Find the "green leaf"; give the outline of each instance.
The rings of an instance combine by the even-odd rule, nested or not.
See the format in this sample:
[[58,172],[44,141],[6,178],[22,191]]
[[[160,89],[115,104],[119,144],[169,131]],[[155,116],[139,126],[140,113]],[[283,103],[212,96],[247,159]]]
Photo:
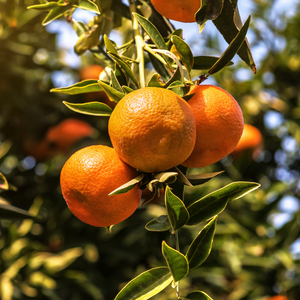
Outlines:
[[217,217],[216,215],[199,233],[193,241],[189,247],[187,252],[186,257],[188,261],[190,269],[196,268],[200,265],[206,260],[209,255],[211,251],[213,240],[215,233]]
[[101,31],[101,26],[95,24],[92,28],[80,36],[75,45],[74,48],[75,53],[80,56],[81,55],[91,48],[92,48],[98,45],[100,41],[99,40],[100,35]]
[[110,107],[103,103],[99,102],[77,103],[71,103],[64,101],[63,100],[63,104],[67,106],[70,110],[83,114],[97,116],[110,116],[112,112],[112,110]]
[[135,90],[127,86],[124,86],[123,84],[122,89],[124,90],[125,94],[128,94],[134,91]]
[[72,17],[71,22],[72,26],[78,37],[79,36],[80,36],[89,30],[89,28],[85,23],[78,21],[77,21],[73,18]]
[[194,225],[206,221],[212,217],[222,212],[225,208],[228,202],[238,199],[242,197],[248,193],[260,187],[260,184],[251,182],[233,182],[220,189],[217,190],[209,194],[189,205],[187,209],[190,215],[190,218],[187,225]]
[[145,228],[149,231],[151,231],[160,232],[169,230],[171,226],[167,215],[163,215],[150,221],[146,224]]
[[140,175],[126,183],[116,189],[109,194],[109,196],[120,194],[126,193],[127,192],[132,189],[144,178],[144,174],[142,172]]
[[47,25],[54,20],[60,17],[66,12],[72,8],[72,4],[69,4],[65,6],[61,6],[61,5],[51,10],[42,22],[42,25],[45,26]]
[[185,300],[213,300],[212,298],[202,291],[196,291],[194,292],[193,292],[189,294],[184,298],[182,299]]
[[203,31],[205,24],[208,20],[215,20],[220,14],[222,10],[223,6],[223,1],[225,0],[202,0],[200,9],[196,12],[195,17],[196,20],[199,28],[200,33]]
[[176,172],[162,172],[154,175],[154,178],[158,179],[159,182],[169,184],[174,183],[176,181],[178,173]]
[[8,184],[7,180],[4,175],[0,172],[0,189],[7,190],[9,189],[9,184]]
[[35,5],[29,6],[28,5],[27,9],[33,9],[42,11],[47,10],[51,10],[59,6],[57,2],[49,2],[47,3]]
[[70,95],[74,95],[79,94],[93,92],[99,92],[104,91],[98,83],[98,80],[90,79],[92,80],[88,79],[90,80],[86,80],[79,82],[67,87],[58,88],[54,88],[49,91],[52,92],[56,92]]
[[194,62],[194,58],[191,50],[189,46],[184,40],[179,37],[175,35],[174,34],[171,38],[172,43],[174,43],[179,54],[180,54],[180,58],[182,62],[186,67],[189,72],[190,72],[193,67]]
[[81,9],[90,11],[97,14],[100,14],[100,12],[97,5],[92,1],[88,0],[79,0],[78,4],[77,5],[73,4],[73,6],[74,6]]
[[159,60],[150,52],[148,52],[149,54],[149,58],[151,62],[152,65],[157,73],[161,75],[162,78],[166,81],[170,79],[171,77],[167,70],[167,69],[163,63]]
[[188,222],[189,218],[189,213],[184,204],[182,200],[171,192],[171,190],[168,185],[166,188],[165,195],[165,202],[168,214],[168,217],[172,228],[172,232],[173,232],[183,226]]
[[168,48],[168,50],[170,50],[173,44],[171,41],[171,38],[174,36],[182,37],[182,31],[184,30],[180,29],[177,29],[173,31],[169,39],[166,43]]
[[[196,70],[207,70],[211,68],[219,59],[219,57],[207,56],[196,56],[198,57],[194,57],[194,62],[193,69]],[[234,64],[231,60],[226,66],[230,66]]]
[[18,220],[29,219],[36,220],[36,217],[28,213],[27,211],[8,204],[0,204],[0,221],[1,219],[12,220]]
[[103,89],[110,99],[115,101],[118,102],[123,98],[125,94],[123,93],[121,93],[112,87],[107,84],[103,81],[99,80],[98,82],[101,88]]
[[161,76],[161,75],[156,73],[154,74],[153,74],[149,81],[147,85],[149,87],[163,87],[164,85],[164,83],[160,80]]
[[130,67],[121,57],[114,53],[112,53],[110,52],[109,54],[112,58],[125,72],[131,79],[136,86],[137,87],[139,87],[139,84],[137,80]]
[[136,13],[133,13],[134,16],[146,32],[152,41],[157,47],[159,49],[168,50],[168,48],[163,38],[158,30],[149,20],[142,16]]
[[201,174],[188,175],[186,176],[190,182],[193,186],[200,185],[205,183],[216,176],[220,175],[220,174],[224,173],[224,171],[221,171],[217,172]]
[[[237,0],[234,4],[232,0],[224,0],[224,5],[221,13],[218,18],[213,21],[214,24],[226,40],[229,45],[237,35],[241,27],[242,23],[240,19],[238,8],[236,4]],[[256,68],[251,52],[247,39],[245,39],[243,43],[238,52],[238,54],[243,61],[249,66],[254,73],[256,73]]]
[[121,93],[125,93],[124,92],[116,76],[114,71],[111,71],[111,81],[112,87],[116,90]]
[[118,53],[114,45],[111,41],[106,34],[104,34],[103,38],[105,45],[107,53],[108,52],[113,53],[117,55],[118,55]]
[[172,274],[175,283],[176,282],[177,282],[184,278],[188,273],[189,271],[189,267],[187,259],[183,254],[167,245],[165,241],[163,241],[162,244],[162,253]]
[[114,300],[127,300],[131,299],[138,300],[146,300],[152,297],[157,294],[164,289],[171,283],[173,278],[172,275],[167,267],[157,267],[144,272],[129,282],[119,293]]
[[247,31],[250,23],[251,17],[249,16],[247,20],[237,35],[232,41],[228,47],[216,63],[208,70],[208,74],[211,75],[219,71],[227,65],[235,55],[237,53],[241,46],[244,42]]
[[172,82],[167,88],[167,89],[171,89],[171,90],[175,88],[181,87],[185,87],[184,83],[181,81],[177,81],[179,80]]

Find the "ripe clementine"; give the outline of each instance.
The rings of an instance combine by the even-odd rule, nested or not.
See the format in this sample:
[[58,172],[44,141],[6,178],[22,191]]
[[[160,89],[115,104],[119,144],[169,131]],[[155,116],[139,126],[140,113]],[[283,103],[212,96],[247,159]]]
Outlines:
[[281,295],[275,295],[277,296],[273,296],[265,299],[266,300],[287,300],[289,299],[285,296]]
[[244,124],[244,128],[243,133],[239,142],[237,146],[232,153],[231,153],[233,157],[240,157],[240,156],[248,151],[250,151],[252,158],[254,159],[258,157],[262,151],[263,147],[263,138],[261,132],[255,127],[249,124]]
[[139,175],[137,171],[119,159],[114,149],[103,145],[94,145],[82,149],[76,152],[70,157],[62,168],[60,180],[61,188],[63,196],[69,208],[74,215],[82,221],[93,226],[100,227],[108,226],[119,223],[131,216],[137,208],[140,202],[141,196],[141,191],[137,185],[131,190],[123,194],[108,196],[112,191]]
[[191,88],[189,94],[196,93],[188,102],[194,114],[196,122],[197,134],[195,147],[192,153],[188,159],[181,164],[187,167],[205,167],[218,161],[232,152],[238,143],[243,131],[243,115],[240,107],[236,100],[227,92],[219,87],[211,85],[199,85]]
[[151,2],[155,9],[163,16],[172,20],[189,23],[190,22],[196,22],[195,18],[195,14],[199,9],[201,6],[201,0],[192,0],[188,1],[184,0],[151,0]]
[[109,134],[113,145],[120,158],[133,167],[141,171],[148,172],[154,172],[163,171],[178,165],[184,161],[191,153],[194,147],[196,136],[196,130],[195,121],[192,110],[185,100],[172,91],[165,89],[153,87],[146,87],[127,94],[117,105],[110,117],[108,128]]
[[[105,69],[102,66],[98,65],[90,65],[83,68],[79,71],[80,80],[84,80],[93,79],[99,80],[100,73]],[[113,108],[117,105],[115,101],[111,101],[104,91],[101,92],[94,92],[86,93],[85,96],[88,101],[98,101],[102,102],[106,104],[110,107]]]

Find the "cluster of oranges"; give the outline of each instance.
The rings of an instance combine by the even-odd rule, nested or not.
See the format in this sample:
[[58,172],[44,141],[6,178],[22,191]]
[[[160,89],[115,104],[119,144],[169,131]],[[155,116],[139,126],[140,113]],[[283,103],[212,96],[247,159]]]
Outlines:
[[114,108],[109,120],[108,128],[113,148],[101,145],[92,146],[81,149],[72,155],[63,167],[61,174],[61,187],[63,195],[70,209],[74,215],[84,222],[94,226],[103,227],[119,223],[129,217],[137,208],[140,202],[142,193],[138,185],[126,193],[107,196],[114,190],[129,181],[138,176],[140,172],[153,173],[165,171],[179,165],[195,168],[204,167],[214,163],[231,153],[237,145],[242,135],[244,125],[242,111],[236,100],[228,93],[219,87],[210,85],[199,85],[191,87],[190,92],[191,99],[187,102],[171,90],[154,87],[148,87],[136,90],[123,97]]

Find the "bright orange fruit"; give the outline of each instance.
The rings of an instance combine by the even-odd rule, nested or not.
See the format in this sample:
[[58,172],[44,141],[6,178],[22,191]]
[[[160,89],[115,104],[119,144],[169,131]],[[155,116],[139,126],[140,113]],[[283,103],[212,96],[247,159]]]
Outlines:
[[201,6],[201,0],[151,0],[151,2],[155,9],[163,16],[172,20],[189,23],[190,22],[196,22],[195,18],[195,14],[199,9]]
[[141,171],[150,173],[167,170],[180,164],[189,157],[194,148],[196,136],[196,130],[195,121],[192,110],[185,100],[172,91],[165,89],[153,87],[146,87],[148,88],[139,89],[126,95],[117,105],[110,117],[108,129],[112,144],[120,158],[133,167]]
[[199,85],[191,88],[189,94],[196,93],[188,102],[194,114],[196,122],[197,134],[195,147],[192,153],[188,159],[182,163],[182,166],[199,168],[210,165],[220,160],[232,152],[238,143],[242,134],[244,125],[242,112],[240,107],[236,100],[227,92],[219,87],[211,85]]
[[100,227],[108,226],[119,223],[131,216],[139,205],[142,193],[137,185],[131,190],[123,194],[108,196],[114,190],[134,178],[138,176],[138,172],[120,159],[113,148],[101,145],[94,145],[82,149],[73,154],[67,161],[63,167],[61,172],[60,183],[63,196],[69,208],[74,215],[82,221],[93,226]]

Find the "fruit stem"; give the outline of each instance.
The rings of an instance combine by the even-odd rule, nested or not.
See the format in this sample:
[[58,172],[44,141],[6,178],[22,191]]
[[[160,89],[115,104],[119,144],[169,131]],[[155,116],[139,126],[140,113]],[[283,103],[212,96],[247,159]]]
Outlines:
[[132,18],[132,20],[134,35],[136,46],[137,55],[137,59],[139,66],[139,71],[140,87],[143,88],[146,86],[145,81],[144,59],[144,43],[145,45],[143,38],[140,33],[138,23],[136,19],[131,13],[136,12],[136,7],[134,1],[135,0],[129,0],[129,6]]

